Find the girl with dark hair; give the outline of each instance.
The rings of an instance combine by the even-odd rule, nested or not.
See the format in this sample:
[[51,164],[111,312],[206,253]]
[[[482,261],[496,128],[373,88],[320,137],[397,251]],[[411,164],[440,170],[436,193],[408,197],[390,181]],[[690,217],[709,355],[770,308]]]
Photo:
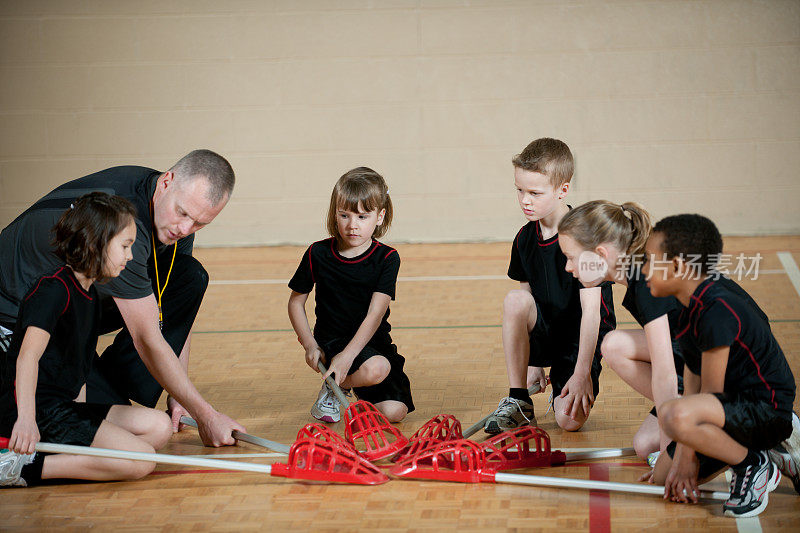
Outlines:
[[53,229],[54,252],[64,264],[33,283],[23,300],[9,351],[0,358],[0,436],[9,437],[8,449],[0,450],[0,486],[31,486],[58,479],[107,480],[137,479],[151,472],[155,465],[150,463],[82,456],[33,453],[38,441],[143,452],[152,452],[166,443],[172,433],[170,419],[165,413],[142,407],[80,403],[74,401],[85,382],[96,351],[100,309],[94,281],[100,282],[119,276],[132,256],[131,247],[136,238],[135,207],[124,198],[94,191],[81,197],[62,215]]

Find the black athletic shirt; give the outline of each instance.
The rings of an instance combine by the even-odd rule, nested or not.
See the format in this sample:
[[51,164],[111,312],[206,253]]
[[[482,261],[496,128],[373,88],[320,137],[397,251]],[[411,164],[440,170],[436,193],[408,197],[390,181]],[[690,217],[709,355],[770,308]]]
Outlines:
[[28,328],[34,326],[50,333],[50,339],[39,363],[36,397],[46,396],[74,400],[85,382],[97,345],[99,321],[99,304],[94,284],[87,292],[82,288],[70,268],[63,266],[37,280],[24,298],[21,306],[16,329],[13,335],[9,352],[0,356],[0,411],[15,409],[14,383],[16,376],[16,362],[23,339]]
[[682,307],[677,299],[673,297],[654,297],[647,285],[647,280],[640,267],[635,266],[628,269],[627,276],[628,286],[622,304],[624,308],[628,310],[636,321],[643,327],[654,319],[667,315],[671,324],[675,323]]
[[[542,239],[541,229],[538,221],[531,221],[521,228],[513,241],[508,276],[517,281],[529,283],[534,298],[538,305],[544,320],[552,331],[577,340],[580,333],[580,322],[582,314],[579,292],[583,287],[579,280],[565,270],[567,259],[558,245],[558,234],[548,239]],[[600,314],[601,318],[599,343],[605,333],[615,328],[616,322],[613,307],[612,282],[602,282],[601,287],[601,299]]]
[[[338,253],[335,238],[330,238],[313,243],[306,251],[289,285],[294,292],[308,294],[316,284],[316,319],[314,335],[318,342],[327,342],[335,339],[352,338],[366,318],[373,293],[377,292],[388,294],[394,301],[396,282],[401,261],[396,250],[373,239],[372,244],[367,251],[353,258],[345,258]],[[390,312],[388,308],[369,344],[381,346],[391,343],[389,316]]]
[[740,294],[731,288],[737,284],[727,278],[713,279],[709,277],[700,284],[692,295],[689,307],[683,308],[679,320],[679,330],[676,336],[680,341],[686,364],[693,373],[701,375],[702,352],[728,345],[730,350],[725,376],[724,391],[730,393],[749,392],[769,403],[777,410],[791,414],[796,388],[793,375],[784,355],[770,329],[765,315],[748,294],[739,287]]
[[[133,258],[120,275],[97,288],[101,297],[112,296],[125,299],[136,299],[148,296],[153,292],[147,269],[148,262],[152,262],[152,253],[150,205],[160,171],[148,168],[133,166],[121,166],[107,169],[63,184],[38,201],[0,232],[0,322],[11,325],[15,324],[21,300],[31,286],[43,273],[51,271],[62,262],[52,251],[51,230],[62,214],[79,197],[89,192],[100,191],[121,196],[132,202],[137,210],[137,236],[132,248]],[[179,240],[177,253],[192,254],[194,235]],[[156,239],[159,253],[167,248]]]

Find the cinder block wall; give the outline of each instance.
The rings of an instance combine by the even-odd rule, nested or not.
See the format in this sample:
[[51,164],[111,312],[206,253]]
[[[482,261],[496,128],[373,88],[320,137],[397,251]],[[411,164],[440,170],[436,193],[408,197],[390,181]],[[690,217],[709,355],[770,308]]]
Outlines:
[[33,201],[61,182],[115,164],[140,164],[164,169],[190,149],[207,146],[228,156],[238,173],[238,186],[230,205],[214,223],[197,236],[200,245],[246,245],[307,242],[323,236],[322,222],[332,183],[347,169],[366,164],[386,175],[398,213],[388,241],[510,240],[523,220],[516,205],[510,158],[535,137],[556,136],[568,142],[578,159],[571,203],[598,198],[641,201],[656,217],[693,210],[713,217],[727,234],[800,233],[800,3],[795,0],[619,1],[388,0],[246,1],[7,0],[0,2],[0,228]]

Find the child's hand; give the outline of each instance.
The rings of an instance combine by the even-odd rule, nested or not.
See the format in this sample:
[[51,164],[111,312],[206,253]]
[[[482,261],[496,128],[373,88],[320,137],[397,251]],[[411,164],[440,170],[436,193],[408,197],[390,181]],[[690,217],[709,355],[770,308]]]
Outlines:
[[346,379],[354,358],[347,356],[344,352],[340,352],[330,360],[330,365],[327,372],[323,377],[323,379],[327,379],[327,377],[333,374],[336,382],[339,386]]
[[305,359],[307,364],[316,372],[320,372],[317,365],[321,358],[323,357],[324,353],[319,346],[315,344],[314,346],[306,349],[305,352]]
[[530,388],[534,383],[538,382],[540,386],[539,393],[543,393],[545,391],[547,384],[547,379],[545,373],[544,367],[531,367],[529,366],[527,370],[527,387]]
[[650,484],[654,484],[654,474],[655,470],[654,468],[650,468],[646,473],[639,477],[638,481]]
[[566,398],[564,405],[564,414],[569,415],[572,420],[576,420],[578,413],[578,409],[582,408],[585,416],[587,417],[594,402],[593,387],[590,374],[580,375],[576,372],[571,377],[563,387],[560,396],[562,399]]
[[40,440],[40,434],[35,420],[26,420],[18,418],[13,427],[11,436],[8,447],[12,451],[22,454],[32,454],[35,450],[35,446]]
[[191,417],[190,413],[179,403],[173,397],[168,395],[167,402],[167,408],[166,413],[170,416],[173,429],[173,433],[178,432],[187,426],[179,422],[182,416],[187,416]]
[[665,481],[665,486],[664,499],[670,499],[675,502],[688,503],[686,502],[697,503],[698,499],[698,490],[697,479],[699,471],[699,462],[696,455],[693,451],[687,450],[692,453],[681,453],[676,449],[671,467]]

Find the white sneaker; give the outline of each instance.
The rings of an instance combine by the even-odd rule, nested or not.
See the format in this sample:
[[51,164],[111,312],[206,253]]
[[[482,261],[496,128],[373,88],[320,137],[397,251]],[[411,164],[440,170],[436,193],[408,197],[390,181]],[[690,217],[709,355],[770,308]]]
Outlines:
[[26,487],[27,483],[21,476],[21,471],[24,466],[32,463],[36,453],[30,455],[20,454],[4,448],[0,453],[0,486],[15,486]]
[[731,469],[730,497],[723,505],[723,514],[730,517],[741,518],[755,516],[761,513],[766,507],[768,503],[768,494],[778,486],[781,478],[781,474],[777,467],[771,461],[767,453],[763,451],[759,453],[761,461],[759,465],[752,465],[739,471]]
[[506,397],[501,400],[498,407],[488,418],[484,427],[484,431],[489,434],[494,435],[526,425],[537,426],[533,404],[525,401],[515,399],[510,397]]
[[323,381],[322,387],[319,393],[318,398],[311,409],[311,415],[315,418],[323,422],[334,423],[341,420],[340,404],[333,391],[328,385],[327,381]]
[[776,447],[769,451],[770,458],[778,467],[782,474],[790,478],[794,486],[796,492],[800,495],[800,419],[797,414],[792,413],[792,432],[789,438]]

